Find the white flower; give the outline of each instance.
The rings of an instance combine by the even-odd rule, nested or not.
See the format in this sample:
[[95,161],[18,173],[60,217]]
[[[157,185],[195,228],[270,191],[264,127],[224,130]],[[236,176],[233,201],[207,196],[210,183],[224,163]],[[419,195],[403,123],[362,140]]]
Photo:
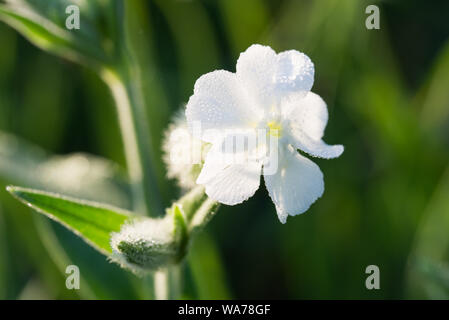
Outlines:
[[162,144],[163,154],[163,159],[166,165],[168,178],[176,179],[178,185],[184,190],[189,190],[196,186],[196,180],[200,172],[204,162],[204,156],[211,145],[193,137],[189,130],[185,116],[185,108],[183,107],[180,112],[176,112],[169,126],[164,135],[164,140]]
[[[315,163],[298,153],[297,148],[312,156],[330,159],[340,156],[344,148],[340,145],[329,146],[322,139],[328,116],[326,104],[317,94],[310,92],[314,79],[314,65],[306,55],[294,50],[286,51],[276,54],[269,46],[251,45],[238,59],[235,73],[219,70],[201,76],[195,83],[194,94],[190,97],[186,111],[187,121],[190,127],[201,122],[201,139],[212,144],[197,182],[205,186],[206,192],[209,197],[223,204],[233,205],[243,202],[253,195],[260,185],[260,174],[264,175],[265,185],[275,205],[280,222],[285,223],[288,215],[296,215],[305,212],[322,194],[324,190],[323,174]],[[246,163],[234,163],[223,161],[227,157],[222,147],[225,141],[243,131],[265,129],[270,139],[276,138],[276,152],[271,152],[268,159],[254,156],[254,150],[246,150],[247,159]],[[268,172],[267,167],[277,162],[275,172]],[[271,149],[273,145],[259,145],[257,149]],[[215,130],[220,130],[226,134],[217,135]]]

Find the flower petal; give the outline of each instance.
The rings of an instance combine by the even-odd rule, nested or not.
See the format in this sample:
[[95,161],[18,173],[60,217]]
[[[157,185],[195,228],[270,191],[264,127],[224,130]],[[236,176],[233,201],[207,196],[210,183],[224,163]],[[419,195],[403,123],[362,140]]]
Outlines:
[[289,119],[293,129],[301,128],[307,135],[314,139],[320,139],[323,137],[325,128],[328,120],[328,112],[326,104],[320,96],[310,91],[306,96],[302,97],[296,96],[284,102],[286,103],[282,105],[284,117]]
[[279,220],[283,223],[285,223],[288,215],[297,215],[303,213],[309,209],[310,205],[316,201],[324,193],[324,187],[323,174],[317,165],[310,160],[302,156],[295,151],[292,152],[288,151],[283,153],[279,168],[276,174],[272,175],[264,175],[265,184],[271,198],[275,204]]
[[269,110],[282,99],[291,94],[298,94],[304,96],[312,87],[314,80],[314,65],[308,56],[298,51],[294,50],[285,51],[278,54],[268,46],[264,46],[256,44],[249,47],[245,52],[241,53],[237,63],[236,72],[237,76],[249,93],[262,109]]
[[265,109],[271,107],[275,97],[273,95],[273,76],[276,70],[276,52],[268,46],[264,46],[257,44],[253,44],[246,51],[241,53],[237,61],[236,70],[237,77],[246,89],[254,98],[260,107]]
[[289,127],[291,143],[297,148],[313,156],[330,159],[340,156],[345,148],[341,145],[328,145],[320,139],[323,137],[325,128],[328,120],[328,113],[326,104],[320,96],[310,91],[305,97],[294,97],[284,103],[283,108],[284,117],[289,120]]
[[295,50],[283,51],[277,55],[277,62],[275,75],[274,77],[277,88],[287,93],[306,93],[310,91],[314,82],[314,65],[309,57],[303,53]]
[[239,82],[235,74],[224,70],[218,70],[201,76],[195,83],[194,93],[190,98],[186,107],[186,115],[190,130],[195,125],[200,126],[202,140],[212,142],[216,136],[216,130],[229,130],[237,128],[247,128],[253,123],[258,121],[258,115],[262,116],[262,114],[251,101]]
[[316,140],[312,139],[303,133],[299,133],[296,138],[294,146],[312,156],[321,158],[330,159],[339,157],[343,153],[344,149],[344,145],[327,145],[324,141],[320,140]]
[[208,153],[206,157],[205,163],[196,182],[205,186],[206,194],[211,198],[221,203],[228,205],[233,205],[241,203],[251,197],[259,187],[262,164],[256,161],[248,161],[244,163],[232,163],[225,159],[231,159],[227,155],[223,153],[214,145]]

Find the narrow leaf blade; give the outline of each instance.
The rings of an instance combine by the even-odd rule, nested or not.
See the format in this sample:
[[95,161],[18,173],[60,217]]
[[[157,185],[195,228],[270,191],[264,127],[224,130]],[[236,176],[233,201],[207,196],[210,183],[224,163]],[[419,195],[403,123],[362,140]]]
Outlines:
[[131,214],[123,210],[94,202],[80,200],[38,190],[10,186],[6,189],[20,201],[37,211],[58,222],[79,236],[90,245],[102,253],[108,255],[112,252],[109,241],[111,232],[118,232],[122,224],[131,217]]

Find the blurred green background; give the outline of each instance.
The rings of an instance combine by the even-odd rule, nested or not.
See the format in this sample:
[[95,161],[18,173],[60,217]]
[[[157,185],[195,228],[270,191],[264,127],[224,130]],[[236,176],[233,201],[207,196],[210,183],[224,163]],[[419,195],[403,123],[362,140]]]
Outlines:
[[[254,43],[267,44],[277,51],[297,49],[310,56],[316,67],[314,91],[323,97],[329,107],[329,121],[325,136],[325,142],[345,145],[345,153],[333,161],[314,159],[324,173],[326,189],[324,195],[306,214],[289,218],[286,225],[279,223],[274,206],[262,187],[253,198],[236,207],[223,207],[194,244],[183,268],[183,298],[394,299],[417,298],[449,299],[449,2],[408,0],[384,1],[333,0],[303,1],[290,0],[150,1],[127,0],[132,17],[126,15],[138,65],[137,76],[144,90],[160,188],[166,206],[181,193],[173,183],[164,179],[165,171],[160,159],[160,140],[171,116],[192,94],[194,82],[201,75],[216,69],[234,70],[238,54]],[[92,70],[67,61],[38,49],[8,25],[0,22],[0,299],[119,299],[150,298],[151,279],[142,280],[110,263],[74,235],[15,201],[3,188],[8,184],[35,187],[107,202],[129,208],[129,197],[122,144],[114,104],[108,89]],[[73,2],[83,6],[80,31],[109,49],[117,45],[107,31],[113,20],[105,13],[115,1],[22,1],[37,7],[42,15],[62,25],[66,5]],[[65,288],[65,267],[69,264],[79,265],[81,273],[81,290],[70,291]],[[367,30],[365,9],[371,3],[380,7],[381,30]],[[380,268],[380,290],[367,290],[365,268],[372,263]]]

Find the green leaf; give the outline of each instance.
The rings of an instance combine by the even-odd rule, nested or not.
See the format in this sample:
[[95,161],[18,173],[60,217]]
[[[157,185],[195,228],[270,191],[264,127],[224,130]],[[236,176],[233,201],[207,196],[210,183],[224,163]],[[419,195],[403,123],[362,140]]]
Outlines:
[[30,41],[37,46],[44,50],[73,61],[85,64],[98,69],[102,63],[110,61],[111,54],[107,54],[107,46],[112,47],[112,41],[99,33],[100,27],[93,24],[91,19],[99,19],[98,15],[92,6],[87,5],[79,5],[82,27],[78,30],[67,30],[65,27],[65,20],[68,16],[65,11],[66,8],[70,3],[66,1],[10,1],[6,4],[0,5],[0,19],[18,31]]
[[84,63],[98,69],[100,61],[106,61],[106,56],[96,45],[92,45],[77,38],[73,34],[40,15],[35,12],[9,6],[0,6],[0,19],[18,31],[35,45],[44,50],[73,61]]
[[151,145],[156,147],[152,148],[152,162],[154,166],[154,171],[160,191],[160,198],[168,203],[169,198],[164,198],[169,192],[161,153],[160,142],[163,137],[163,133],[169,118],[170,105],[168,101],[167,93],[160,78],[161,70],[157,56],[157,52],[158,44],[156,40],[158,34],[152,25],[151,2],[144,0],[135,0],[133,1],[124,1],[123,6],[123,19],[124,45],[127,49],[128,54],[123,58],[126,60],[129,76],[133,81],[129,81],[130,91],[134,96],[134,100],[142,102],[147,118],[148,128],[150,135]]
[[[18,261],[9,261],[13,258],[9,255],[3,265],[10,266],[19,261],[24,254],[28,254],[39,278],[44,279],[51,292],[64,292],[65,299],[89,299],[95,298],[110,299],[149,298],[133,290],[142,284],[125,270],[110,264],[98,250],[87,249],[84,243],[55,223],[51,223],[43,215],[35,215],[35,219],[30,219],[30,210],[11,198],[6,191],[0,194],[0,206],[4,205],[5,222],[10,221],[6,227],[10,236],[14,233],[15,239],[8,244],[27,248],[25,252],[14,250],[12,254]],[[25,185],[30,188],[60,193],[69,196],[108,204],[122,208],[130,208],[130,190],[123,173],[118,165],[104,158],[83,153],[60,155],[51,155],[45,150],[17,136],[0,131],[0,186],[13,185]],[[70,292],[66,290],[64,283],[66,265],[75,264],[84,270],[81,277],[81,289]],[[94,262],[96,268],[85,268]],[[114,282],[104,281],[111,277],[115,278]],[[8,283],[15,283],[9,274]],[[20,273],[13,278],[21,279]],[[11,291],[7,297],[14,298]]]
[[207,197],[204,187],[200,185],[198,185],[179,199],[175,203],[172,209],[174,212],[178,211],[182,212],[182,215],[187,222],[186,227],[189,235],[193,234],[202,229],[210,220],[215,214],[219,207],[219,203]]
[[178,244],[178,248],[177,261],[181,261],[184,257],[186,253],[187,249],[188,240],[189,240],[188,230],[185,218],[185,214],[183,210],[179,205],[175,204],[173,207],[173,220],[174,228],[173,233],[174,241]]
[[42,191],[11,186],[6,187],[13,196],[30,207],[52,219],[58,222],[79,236],[90,245],[107,256],[113,252],[110,246],[110,236],[111,232],[118,232],[125,221],[131,218],[131,214],[123,210],[93,202],[80,200]]
[[59,193],[78,198],[106,203],[123,208],[130,208],[130,188],[117,164],[103,158],[83,153],[76,153],[64,155],[49,155],[45,150],[14,135],[0,131],[0,181],[5,184],[24,185],[36,189]]
[[428,78],[418,93],[416,101],[422,109],[420,116],[420,121],[423,128],[428,132],[445,141],[447,134],[447,126],[449,119],[449,109],[447,105],[449,101],[449,92],[447,89],[447,84],[449,80],[449,40],[443,48],[432,69]]

